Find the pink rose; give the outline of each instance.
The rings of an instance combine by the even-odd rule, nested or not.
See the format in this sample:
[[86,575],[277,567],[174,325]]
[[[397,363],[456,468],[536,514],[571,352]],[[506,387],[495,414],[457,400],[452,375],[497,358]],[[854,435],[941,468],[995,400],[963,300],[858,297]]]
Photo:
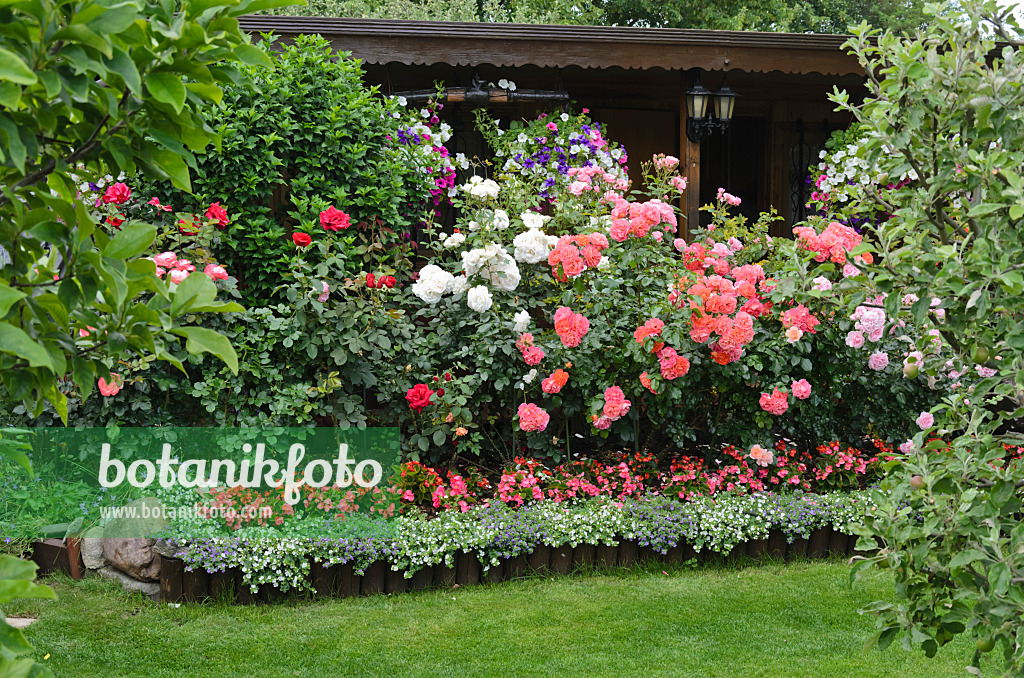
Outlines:
[[350,224],[350,216],[342,211],[338,210],[335,207],[331,206],[320,213],[320,223],[325,230],[336,231],[349,228]]
[[792,392],[795,398],[803,400],[809,397],[811,393],[811,386],[805,378],[797,381],[793,381],[791,385]]
[[848,333],[845,342],[850,347],[857,349],[861,348],[864,344],[865,338],[862,332],[854,330]]
[[186,270],[182,270],[176,269],[171,271],[169,277],[172,283],[176,284],[180,284],[191,274]]
[[131,196],[131,190],[123,183],[117,182],[107,188],[102,199],[103,204],[122,204],[128,202]]
[[153,259],[157,266],[165,268],[173,268],[177,262],[176,255],[172,252],[165,252],[154,257]]
[[881,371],[888,365],[889,361],[887,354],[884,352],[876,352],[869,357],[868,362],[868,367],[873,370],[877,371]]
[[110,373],[111,379],[109,383],[103,378],[98,378],[98,387],[102,396],[106,397],[115,395],[120,391],[123,384],[123,379],[117,373]]
[[213,280],[224,280],[229,277],[227,272],[222,266],[215,264],[209,264],[204,269],[204,273]]
[[907,440],[899,445],[899,450],[904,454],[909,454],[913,452],[915,448],[915,446],[912,440]]
[[933,414],[929,412],[921,412],[919,416],[916,420],[917,425],[923,430],[933,427],[935,422]]
[[551,417],[547,412],[536,405],[532,403],[520,403],[517,414],[519,418],[520,429],[526,432],[544,431]]

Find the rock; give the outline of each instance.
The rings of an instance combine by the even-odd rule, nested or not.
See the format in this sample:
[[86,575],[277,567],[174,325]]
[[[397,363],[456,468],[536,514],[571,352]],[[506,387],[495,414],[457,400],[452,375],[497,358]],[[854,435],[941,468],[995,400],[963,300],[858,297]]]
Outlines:
[[153,548],[154,552],[165,558],[177,558],[182,551],[176,545],[172,545],[170,542],[163,540],[157,540]]
[[102,540],[103,555],[117,569],[139,580],[152,582],[159,581],[161,557],[153,551],[155,540],[148,538],[108,538]]
[[110,566],[106,566],[95,571],[96,574],[104,578],[120,582],[124,590],[129,591],[139,591],[154,601],[158,601],[160,588],[159,583],[144,582],[134,579],[126,574],[115,568]]
[[119,515],[108,522],[103,531],[103,554],[110,563],[119,570],[141,581],[155,581],[159,580],[160,556],[152,550],[156,541],[150,536],[167,526],[168,522],[164,516],[163,507],[156,498],[147,497],[131,502],[123,507]]
[[103,528],[99,527],[93,527],[86,531],[81,540],[81,545],[80,549],[84,565],[88,569],[94,570],[102,568],[109,564],[108,560],[103,553],[103,543],[102,538],[103,532]]

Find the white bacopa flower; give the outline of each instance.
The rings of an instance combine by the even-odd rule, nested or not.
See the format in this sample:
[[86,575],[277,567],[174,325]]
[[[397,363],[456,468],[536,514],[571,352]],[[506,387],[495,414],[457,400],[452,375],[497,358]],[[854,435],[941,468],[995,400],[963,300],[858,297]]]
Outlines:
[[520,217],[527,229],[541,229],[547,221],[551,218],[532,211],[523,212]]
[[477,285],[469,290],[467,297],[467,304],[473,310],[481,313],[490,309],[493,304],[493,299],[490,290],[484,285]]
[[443,244],[446,249],[452,249],[460,246],[466,241],[466,236],[461,233],[456,233],[445,238]]
[[430,264],[421,269],[418,280],[411,287],[414,294],[423,301],[432,305],[436,304],[453,282],[454,276],[434,264]]
[[530,318],[528,311],[522,310],[517,313],[513,316],[514,324],[514,331],[520,334],[526,331],[529,326]]

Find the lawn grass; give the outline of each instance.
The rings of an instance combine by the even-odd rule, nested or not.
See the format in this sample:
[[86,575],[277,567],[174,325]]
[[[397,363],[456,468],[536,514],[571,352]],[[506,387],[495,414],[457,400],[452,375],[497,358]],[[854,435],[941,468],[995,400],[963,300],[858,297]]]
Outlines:
[[963,676],[975,645],[965,637],[945,646],[933,660],[895,646],[884,652],[863,649],[874,619],[856,614],[861,605],[891,595],[891,577],[876,572],[867,583],[850,590],[846,563],[821,561],[731,568],[661,571],[521,580],[490,586],[341,600],[292,600],[272,605],[246,607],[215,603],[174,607],[153,604],[106,581],[53,579],[59,601],[22,601],[4,611],[12,615],[40,614],[26,634],[58,676],[146,677],[359,676],[575,676],[798,677],[918,677]]

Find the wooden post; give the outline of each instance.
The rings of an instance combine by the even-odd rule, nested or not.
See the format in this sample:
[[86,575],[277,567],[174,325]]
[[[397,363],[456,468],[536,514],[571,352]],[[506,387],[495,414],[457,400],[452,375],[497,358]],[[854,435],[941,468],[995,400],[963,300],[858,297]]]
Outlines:
[[685,93],[688,87],[686,71],[683,70],[681,79],[680,108],[680,154],[680,174],[687,178],[687,188],[682,200],[680,207],[686,217],[686,225],[680,225],[680,237],[690,241],[689,231],[699,225],[700,190],[700,144],[695,144],[688,139],[686,134],[687,120],[687,110]]

